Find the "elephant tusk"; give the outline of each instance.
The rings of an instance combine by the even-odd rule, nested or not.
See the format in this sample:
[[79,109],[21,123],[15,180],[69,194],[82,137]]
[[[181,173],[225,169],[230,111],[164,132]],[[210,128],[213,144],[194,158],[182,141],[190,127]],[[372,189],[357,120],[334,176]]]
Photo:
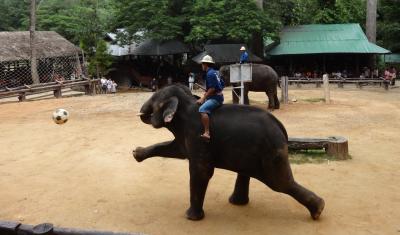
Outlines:
[[135,115],[137,116],[141,116],[145,115],[145,113],[141,113],[141,112]]

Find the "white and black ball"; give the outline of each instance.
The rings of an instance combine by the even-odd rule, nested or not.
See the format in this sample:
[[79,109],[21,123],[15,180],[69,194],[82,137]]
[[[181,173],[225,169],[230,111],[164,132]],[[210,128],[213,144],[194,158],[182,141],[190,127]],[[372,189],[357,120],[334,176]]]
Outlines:
[[69,112],[67,110],[63,109],[58,109],[53,112],[53,121],[57,124],[62,125],[60,124],[64,124],[68,121],[69,117]]

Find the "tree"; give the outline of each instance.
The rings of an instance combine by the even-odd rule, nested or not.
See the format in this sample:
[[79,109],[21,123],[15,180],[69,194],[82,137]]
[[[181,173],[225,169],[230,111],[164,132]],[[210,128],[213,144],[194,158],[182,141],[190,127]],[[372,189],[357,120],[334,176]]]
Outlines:
[[36,23],[36,2],[35,0],[31,0],[30,11],[30,50],[31,73],[33,84],[39,84],[40,82],[38,73],[37,68],[37,58],[36,39],[35,35]]
[[29,12],[30,0],[17,0],[19,1],[11,0],[0,0],[0,31],[28,30],[29,21]]
[[393,52],[400,52],[400,19],[399,15],[400,9],[400,3],[396,0],[380,0],[378,7],[378,14],[379,16],[378,21],[378,25],[377,29],[378,29],[377,35],[378,43]]
[[132,36],[138,32],[142,32],[142,37],[156,39],[163,39],[165,40],[177,38],[182,38],[185,31],[183,27],[186,23],[189,15],[185,14],[186,4],[190,2],[190,1],[152,0],[136,0],[134,1],[128,0],[115,1],[115,8],[119,9],[114,28],[124,27]]
[[[118,13],[117,22],[115,28],[122,27],[126,28],[132,37],[142,36],[146,38],[159,39],[165,40],[172,39],[182,39],[187,42],[196,43],[204,43],[211,40],[228,40],[244,42],[248,41],[251,37],[253,32],[257,31],[261,32],[268,31],[269,25],[268,19],[262,10],[258,9],[255,0],[235,0],[231,1],[225,0],[161,0],[157,1],[149,0],[138,0],[134,1],[126,0],[116,1],[115,8],[120,9]],[[134,34],[142,31],[141,35]]]
[[112,57],[107,51],[107,45],[105,41],[100,39],[97,43],[96,52],[94,56],[89,59],[89,73],[92,74],[96,74],[98,78],[99,76],[103,76],[108,73],[108,68],[111,66],[112,62]]

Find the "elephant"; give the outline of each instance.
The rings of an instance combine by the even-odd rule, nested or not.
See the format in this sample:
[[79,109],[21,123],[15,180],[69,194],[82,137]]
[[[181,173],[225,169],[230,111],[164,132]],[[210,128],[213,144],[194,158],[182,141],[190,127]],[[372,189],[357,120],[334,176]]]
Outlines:
[[288,194],[308,209],[313,219],[318,219],[324,208],[325,203],[323,199],[296,182],[293,177],[288,158],[288,138],[287,133],[282,123],[269,112],[252,106],[232,104],[225,104],[213,111],[210,116],[210,141],[206,141],[199,136],[203,133],[203,126],[200,120],[199,106],[188,88],[182,85],[172,85],[155,92],[151,98],[143,104],[138,115],[144,123],[151,125],[155,128],[167,128],[174,136],[173,140],[160,143],[145,147],[137,147],[133,152],[133,157],[139,162],[155,156],[179,159],[188,159],[190,178],[190,206],[186,213],[186,217],[191,220],[199,220],[204,217],[203,204],[208,183],[216,168],[237,172],[237,177],[233,192],[229,199],[230,203],[236,205],[246,205],[249,201],[249,188],[250,178],[257,179],[275,191]]
[[[279,100],[277,96],[277,87],[279,84],[279,78],[277,74],[273,68],[267,65],[259,64],[252,64],[252,82],[245,83],[244,90],[244,104],[249,104],[248,91],[260,92],[264,92],[267,94],[269,102],[268,109],[272,110],[280,108],[280,104]],[[227,85],[230,79],[230,73],[229,66],[226,65],[221,67],[219,71],[221,76],[224,80]],[[238,98],[236,94],[235,96],[234,90],[238,94],[240,94],[240,89],[233,89],[232,91],[233,103],[238,103]],[[239,84],[234,84],[237,86]]]

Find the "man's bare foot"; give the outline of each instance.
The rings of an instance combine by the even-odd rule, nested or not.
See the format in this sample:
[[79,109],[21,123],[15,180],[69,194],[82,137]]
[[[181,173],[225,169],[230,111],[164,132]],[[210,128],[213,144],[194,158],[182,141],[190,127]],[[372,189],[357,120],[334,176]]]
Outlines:
[[207,141],[211,140],[210,139],[210,137],[209,133],[203,133],[200,137]]

